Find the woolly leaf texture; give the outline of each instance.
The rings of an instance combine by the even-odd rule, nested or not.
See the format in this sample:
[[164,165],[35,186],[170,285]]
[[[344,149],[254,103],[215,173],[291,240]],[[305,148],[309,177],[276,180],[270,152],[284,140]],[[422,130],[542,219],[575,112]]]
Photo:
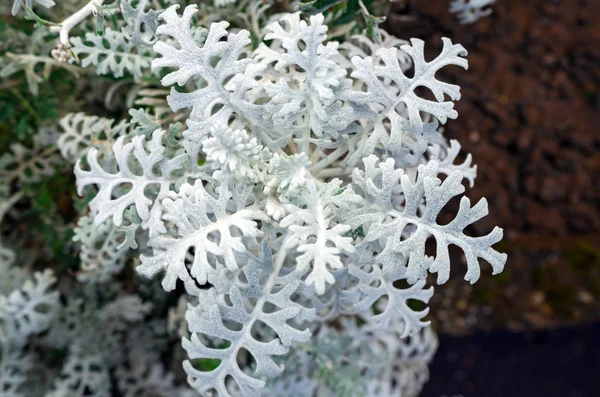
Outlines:
[[[139,254],[136,273],[147,278],[159,277],[164,291],[180,290],[180,304],[171,315],[188,359],[183,363],[190,387],[205,397],[288,395],[299,396],[414,396],[428,377],[427,366],[438,344],[429,326],[427,305],[434,291],[425,278],[435,272],[439,285],[449,280],[451,269],[449,245],[460,247],[466,259],[466,280],[474,284],[480,277],[484,260],[496,274],[502,271],[507,257],[493,247],[503,236],[499,227],[480,237],[471,236],[469,227],[488,214],[485,198],[473,205],[465,195],[465,185],[474,185],[477,169],[470,154],[461,163],[461,144],[443,139],[441,125],[458,116],[453,103],[460,99],[460,86],[443,81],[439,72],[449,65],[467,69],[466,49],[444,37],[440,54],[426,61],[423,40],[401,41],[380,30],[379,42],[358,34],[341,44],[328,38],[327,17],[321,14],[282,13],[265,24],[261,13],[247,20],[252,32],[204,17],[197,6],[170,6],[159,15],[149,9],[150,2],[121,2],[127,25],[121,30],[106,30],[106,38],[73,39],[74,51],[101,73],[140,78],[150,68],[170,92],[166,98],[171,113],[160,98],[163,90],[145,89],[144,109],[131,110],[132,120],[119,122],[78,113],[68,115],[60,122],[64,132],[57,142],[62,155],[75,164],[78,192],[88,195],[90,212],[80,219],[76,238],[81,247],[80,281],[92,286],[117,276]],[[105,341],[108,350],[128,339],[127,326],[139,323],[148,310],[140,300],[132,301],[113,293],[112,304],[101,306],[101,315],[88,320],[111,323],[110,334],[78,335],[76,347],[69,352],[80,365],[66,365],[53,390],[67,393],[81,383],[95,395],[103,396],[105,377],[125,372],[101,350],[84,348],[90,337]],[[158,383],[172,385],[172,379],[152,357],[145,361],[123,352],[117,353],[133,370],[119,381],[124,396],[149,391],[164,393]],[[438,218],[456,197],[459,208],[446,224]],[[232,10],[245,3],[218,2],[213,5]]]

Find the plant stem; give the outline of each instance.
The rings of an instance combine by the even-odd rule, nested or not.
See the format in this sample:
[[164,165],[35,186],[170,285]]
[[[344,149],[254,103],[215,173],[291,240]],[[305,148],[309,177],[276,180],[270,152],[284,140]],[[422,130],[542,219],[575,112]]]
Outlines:
[[[285,261],[292,238],[291,233],[288,232],[283,238],[282,243],[274,261],[274,267],[273,271],[269,277],[263,288],[265,295],[270,293],[273,287],[276,280],[277,279]],[[262,306],[266,300],[263,298],[261,298],[261,305],[260,310],[262,310]]]
[[320,179],[335,177],[342,176],[346,176],[350,174],[351,170],[347,168],[341,167],[336,167],[334,168],[330,168],[322,170],[316,174],[316,177]]
[[42,122],[41,118],[40,117],[29,101],[15,88],[9,88],[10,92],[18,98],[27,111],[35,120],[37,125],[39,126]]
[[0,223],[10,208],[17,202],[21,199],[23,195],[23,191],[19,191],[12,196],[5,202],[1,204],[0,205]]
[[59,39],[60,43],[67,47],[71,46],[69,45],[69,36],[70,30],[80,23],[90,15],[97,11],[97,7],[103,4],[104,0],[89,0],[91,1],[76,12],[67,18],[58,26],[53,26],[49,27],[50,31],[54,33],[59,33]]
[[0,348],[2,353],[0,356],[0,373],[4,373],[8,372],[5,366],[7,363],[9,351],[10,346],[8,344],[4,337],[2,332],[0,332]]
[[354,143],[361,138],[359,134],[358,134],[350,139],[348,143],[344,143],[339,147],[322,159],[316,164],[310,168],[311,173],[315,174],[322,170],[328,166],[347,153],[350,146],[349,143]]
[[44,158],[50,155],[56,151],[59,148],[54,144],[45,149],[44,151],[35,156],[32,156],[32,158],[20,164],[16,169],[10,170],[4,172],[0,171],[0,175],[6,175],[5,183],[9,184],[16,178],[18,177],[22,170],[32,163],[36,161],[40,158]]

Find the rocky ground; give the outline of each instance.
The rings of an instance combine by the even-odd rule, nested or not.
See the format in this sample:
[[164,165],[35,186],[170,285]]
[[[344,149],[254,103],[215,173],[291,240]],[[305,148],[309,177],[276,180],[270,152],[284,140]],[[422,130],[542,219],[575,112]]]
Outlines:
[[489,267],[483,271],[481,279],[473,288],[462,280],[463,273],[461,268],[446,285],[439,287],[432,303],[431,313],[437,330],[443,333],[462,334],[495,328],[534,329],[594,321],[600,314],[600,0],[498,0],[493,15],[472,25],[461,26],[448,14],[447,1],[425,1],[409,0],[396,2],[383,28],[402,38],[418,37],[425,40],[434,57],[440,49],[442,36],[450,37],[454,43],[462,43],[469,52],[469,71],[456,68],[447,72],[444,78],[461,85],[463,96],[456,107],[460,117],[447,123],[445,135],[459,140],[478,165],[477,185],[467,192],[473,201],[487,196],[491,215],[476,225],[471,232],[481,234],[498,225],[505,229],[505,239],[497,247],[510,255],[505,272],[492,278]]

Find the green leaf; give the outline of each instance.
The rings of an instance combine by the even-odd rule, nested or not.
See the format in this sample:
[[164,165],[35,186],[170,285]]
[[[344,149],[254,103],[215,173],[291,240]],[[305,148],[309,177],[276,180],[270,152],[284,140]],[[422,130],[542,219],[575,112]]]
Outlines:
[[368,9],[363,2],[359,0],[359,3],[362,14],[366,24],[366,35],[377,43],[381,45],[381,33],[378,26],[381,23],[385,21],[386,17],[378,17],[371,15]]
[[99,36],[103,36],[104,32],[104,21],[105,21],[104,17],[100,12],[96,17],[96,31]]
[[24,19],[26,20],[35,21],[34,27],[47,26],[59,26],[61,25],[44,19],[39,16],[30,8],[24,5],[25,13]]
[[299,5],[299,9],[304,12],[311,14],[323,13],[329,9],[344,2],[346,0],[312,0],[314,1],[300,2]]

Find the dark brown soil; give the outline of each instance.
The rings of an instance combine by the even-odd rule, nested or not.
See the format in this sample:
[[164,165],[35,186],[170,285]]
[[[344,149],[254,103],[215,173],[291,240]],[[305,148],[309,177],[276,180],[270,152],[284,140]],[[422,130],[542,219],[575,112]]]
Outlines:
[[544,327],[591,321],[600,317],[600,94],[600,0],[498,0],[493,15],[472,25],[460,26],[448,12],[448,1],[409,0],[396,2],[383,28],[402,38],[419,37],[426,41],[433,57],[441,46],[441,37],[445,35],[469,50],[469,71],[457,69],[446,72],[446,79],[461,85],[463,97],[456,106],[460,117],[447,123],[445,135],[459,140],[466,152],[472,153],[479,170],[476,186],[467,193],[473,202],[484,196],[489,200],[490,216],[476,225],[472,232],[482,234],[497,224],[505,229],[505,239],[497,247],[510,255],[503,275],[492,277],[489,267],[484,269],[481,280],[472,288],[462,280],[462,268],[446,285],[439,287],[432,303],[431,317],[440,332],[459,333],[501,327],[518,329]]
[[590,397],[597,396],[600,383],[597,370],[600,364],[600,342],[598,338],[600,331],[600,322],[593,324],[564,329],[514,333],[508,332],[495,332],[487,334],[477,334],[466,337],[441,336],[440,347],[430,367],[430,381],[426,384],[420,397],[460,396],[465,397],[519,397],[523,396],[564,397]]

